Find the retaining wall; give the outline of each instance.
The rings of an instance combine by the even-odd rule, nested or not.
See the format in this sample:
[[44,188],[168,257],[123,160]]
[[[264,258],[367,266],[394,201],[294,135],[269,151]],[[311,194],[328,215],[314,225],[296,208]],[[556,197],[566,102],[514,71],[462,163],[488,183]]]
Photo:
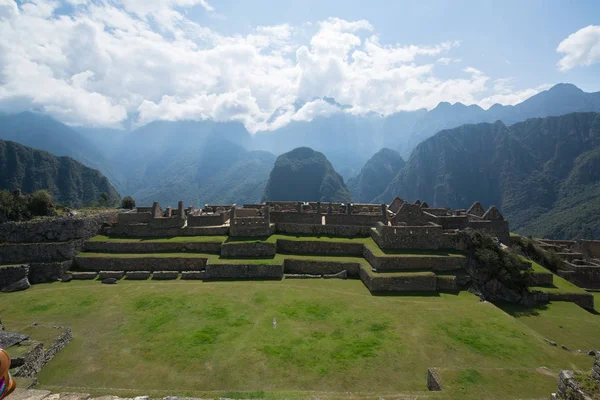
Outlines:
[[178,279],[179,273],[175,271],[155,271],[152,276],[153,281],[154,280],[174,280]]
[[140,258],[110,257],[76,257],[74,261],[76,267],[82,270],[95,271],[195,271],[205,269],[207,262],[207,258],[195,258],[173,257],[164,258],[160,257],[145,256]]
[[438,291],[451,292],[453,293],[458,292],[458,285],[456,276],[444,276],[436,275],[436,287]]
[[572,270],[568,271],[559,270],[557,273],[558,275],[571,282],[578,286],[591,289],[596,288],[600,288],[600,267],[592,266],[575,266]]
[[30,266],[26,264],[22,265],[16,265],[0,267],[0,289],[10,285],[26,277],[28,277]]
[[90,241],[85,244],[85,250],[90,252],[111,253],[145,253],[168,252],[184,252],[219,253],[221,249],[221,242],[176,242],[168,243],[146,242],[102,242]]
[[0,244],[0,264],[39,262],[64,261],[72,259],[82,248],[84,240],[73,240],[66,242],[30,243],[10,243]]
[[583,308],[590,310],[594,310],[594,298],[592,294],[586,293],[548,293],[548,301],[565,301],[572,302],[578,305]]
[[48,348],[45,348],[43,365],[44,365],[53,359],[55,355],[69,343],[72,339],[72,331],[70,328],[58,327],[51,327],[61,331],[60,334]]
[[117,212],[112,211],[89,217],[59,217],[44,219],[36,221],[18,222],[8,222],[0,224],[0,242],[21,243],[29,243],[50,242],[57,241],[62,242],[77,239],[87,239],[96,235],[100,230],[103,223],[111,221],[116,218]]
[[323,235],[345,237],[366,237],[370,236],[371,226],[341,225],[332,225],[308,224],[276,223],[276,230],[278,233],[295,234],[304,234],[318,236]]
[[532,272],[531,277],[531,281],[530,286],[543,285],[552,285],[553,283],[553,274],[548,272]]
[[124,213],[119,213],[117,216],[117,223],[121,225],[142,224],[151,222],[152,216],[151,212],[126,212]]
[[579,251],[589,258],[596,258],[600,259],[600,240],[580,240],[577,244]]
[[129,271],[125,273],[125,278],[128,280],[147,280],[150,278],[151,272],[149,271]]
[[279,280],[283,278],[283,265],[261,264],[207,264],[205,278],[208,279],[277,279]]
[[16,377],[35,377],[44,365],[44,346],[41,342],[33,341],[26,341],[26,344],[21,344],[20,346],[26,345],[30,349],[22,354],[21,356],[11,359],[11,368],[15,369],[10,373]]
[[236,258],[253,257],[274,257],[276,253],[276,243],[244,242],[225,242],[221,247],[221,256],[224,257]]
[[28,275],[30,283],[34,284],[54,281],[61,277],[70,269],[72,264],[72,260],[69,260],[60,262],[36,263],[30,263],[29,275]]
[[447,256],[448,257],[418,256],[405,257],[399,256],[375,256],[366,246],[363,254],[365,258],[373,267],[379,271],[397,271],[416,270],[439,271],[450,271],[466,267],[466,258]]
[[128,237],[161,237],[188,236],[204,236],[229,235],[229,227],[225,226],[209,227],[193,227],[177,228],[157,229],[145,224],[141,225],[120,226],[118,225],[105,229],[105,233],[109,235]]
[[364,245],[361,243],[346,243],[338,242],[316,241],[305,241],[297,240],[277,239],[277,252],[281,253],[302,254],[331,255],[358,255],[362,257]]
[[349,277],[359,277],[359,272],[361,264],[357,262],[344,262],[312,260],[295,259],[291,258],[292,259],[285,259],[283,265],[285,274],[298,274],[321,275],[327,275],[336,274],[345,270],[347,271]]
[[411,274],[400,276],[386,276],[383,274],[380,276],[376,273],[369,274],[364,268],[360,268],[360,278],[370,291],[375,292],[384,292],[388,291],[397,292],[434,292],[437,290],[436,285],[436,275],[433,273]]

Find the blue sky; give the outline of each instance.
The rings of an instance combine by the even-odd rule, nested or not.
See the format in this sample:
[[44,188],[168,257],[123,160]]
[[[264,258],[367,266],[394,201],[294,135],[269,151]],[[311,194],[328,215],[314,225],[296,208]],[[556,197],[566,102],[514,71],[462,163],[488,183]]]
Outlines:
[[[600,1],[411,1],[305,0],[301,1],[225,0],[0,0],[0,110],[40,109],[68,124],[121,128],[126,120],[139,125],[155,120],[202,119],[242,121],[250,131],[276,129],[294,120],[305,120],[342,111],[319,99],[326,96],[353,107],[343,110],[352,114],[377,113],[385,115],[400,111],[434,107],[442,101],[476,104],[486,108],[495,103],[515,104],[559,82],[571,82],[587,92],[600,90]],[[293,104],[306,104],[299,111]]]
[[215,12],[226,17],[222,19],[214,18],[199,7],[190,12],[190,16],[205,24],[223,32],[236,33],[249,32],[254,26],[287,23],[296,26],[308,21],[318,21],[333,17],[349,20],[366,19],[374,26],[383,43],[432,44],[450,40],[460,40],[460,48],[453,54],[494,77],[512,76],[517,87],[524,88],[549,83],[570,82],[587,91],[600,91],[600,62],[593,66],[576,68],[565,72],[558,71],[556,64],[561,56],[556,50],[559,43],[569,35],[586,26],[600,24],[600,2],[592,0],[581,1],[531,0],[422,1],[356,0],[294,0],[282,1],[260,0],[213,0]]

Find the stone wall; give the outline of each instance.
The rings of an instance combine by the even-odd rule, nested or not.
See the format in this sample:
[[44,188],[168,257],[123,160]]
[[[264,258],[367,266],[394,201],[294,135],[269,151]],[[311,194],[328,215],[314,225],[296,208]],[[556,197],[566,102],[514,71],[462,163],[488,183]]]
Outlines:
[[119,226],[119,225],[104,229],[104,234],[125,237],[138,237],[142,238],[146,237],[163,237],[186,236],[204,236],[225,235],[229,235],[229,227],[225,226],[209,227],[192,227],[178,228],[156,229],[146,224],[141,225]]
[[148,223],[152,220],[152,216],[151,212],[125,212],[117,214],[117,224],[122,225],[143,224]]
[[455,293],[459,291],[458,284],[456,276],[452,276],[436,275],[436,287],[438,291],[448,292]]
[[565,301],[572,302],[578,305],[583,308],[590,310],[594,310],[594,298],[592,294],[588,293],[554,293],[550,292],[552,293],[548,293],[547,300],[550,301]]
[[20,344],[20,346],[26,346],[30,348],[20,356],[11,359],[11,368],[15,368],[11,373],[16,377],[32,377],[36,376],[44,365],[44,346],[41,342],[33,341],[25,341]]
[[508,245],[510,242],[510,233],[509,228],[508,221],[500,220],[485,220],[481,221],[470,221],[467,226],[485,233],[498,238],[501,242]]
[[274,257],[276,253],[276,243],[244,242],[225,242],[221,247],[221,256],[224,257],[234,258],[257,257]]
[[150,278],[151,272],[149,271],[129,271],[125,273],[125,278],[128,280],[147,280]]
[[229,219],[229,215],[225,213],[219,214],[206,214],[195,216],[188,216],[187,225],[192,227],[199,226],[218,226],[222,225]]
[[176,271],[155,271],[152,276],[153,281],[154,280],[176,280],[180,274]]
[[588,258],[595,258],[600,259],[600,240],[580,240],[577,244],[578,249],[582,253]]
[[58,262],[36,263],[30,263],[29,275],[28,275],[30,283],[35,284],[55,281],[60,278],[70,269],[72,264],[72,260],[65,261]]
[[438,257],[432,256],[404,257],[400,256],[375,256],[366,246],[363,255],[367,261],[371,264],[373,268],[379,271],[399,271],[416,270],[439,271],[448,271],[460,269],[465,267],[467,259],[463,257],[442,256]]
[[73,240],[66,242],[30,243],[10,243],[0,244],[0,264],[22,263],[31,262],[46,262],[70,260],[81,250],[84,240]]
[[434,225],[424,226],[385,226],[379,223],[375,230],[371,230],[371,235],[374,241],[383,249],[457,249],[458,235],[453,233],[445,233],[443,229],[439,226]]
[[30,266],[26,264],[22,265],[18,265],[6,266],[0,267],[0,289],[10,285],[28,276],[30,268]]
[[207,264],[205,279],[275,279],[279,280],[283,278],[283,265],[261,264]]
[[311,224],[278,223],[276,224],[276,232],[287,234],[302,234],[319,236],[324,235],[328,236],[349,237],[366,237],[370,236],[371,226],[342,225],[333,225]]
[[183,219],[175,217],[176,218],[155,218],[151,219],[148,225],[151,229],[161,230],[162,229],[181,228],[185,225],[186,221]]
[[360,268],[360,277],[363,282],[371,292],[434,292],[437,290],[436,285],[436,275],[431,272],[427,273],[427,272],[415,274],[408,274],[400,276],[387,276],[384,274],[380,276],[375,273],[369,274],[364,268]]
[[381,222],[387,224],[387,217],[381,214],[369,215],[357,215],[353,214],[349,215],[338,215],[334,214],[325,216],[325,225],[345,225],[366,226],[371,227],[375,226],[377,222]]
[[69,343],[72,339],[72,331],[70,328],[58,327],[51,327],[58,330],[61,332],[59,335],[49,347],[45,348],[44,355],[44,359],[43,363],[44,365],[54,358],[55,355]]
[[207,262],[207,258],[163,257],[158,257],[146,256],[138,258],[102,257],[76,257],[74,261],[74,265],[81,270],[96,271],[195,271],[205,269]]
[[274,226],[268,223],[264,217],[244,217],[240,218],[236,217],[230,223],[229,235],[233,237],[266,237],[271,235],[274,231]]
[[336,274],[346,270],[349,277],[359,277],[360,263],[356,262],[346,262],[296,259],[288,259],[286,258],[283,264],[285,274],[298,274],[321,275],[327,275]]
[[600,288],[600,267],[592,266],[575,266],[572,270],[568,271],[562,270],[557,271],[557,274],[563,278],[573,283],[578,286],[591,289]]
[[429,391],[442,391],[441,378],[437,370],[433,368],[428,368],[427,375],[427,379],[426,384]]
[[160,243],[154,242],[104,242],[92,241],[86,243],[84,249],[90,252],[113,253],[145,253],[168,252],[184,252],[219,253],[221,250],[221,242],[164,242]]
[[530,286],[547,285],[552,285],[553,283],[553,274],[549,272],[532,272]]
[[51,242],[56,241],[60,242],[69,241],[75,239],[87,239],[94,236],[100,231],[102,224],[109,221],[115,217],[117,211],[104,213],[91,217],[60,217],[24,222],[7,222],[0,225],[0,242],[19,243],[28,243]]
[[302,213],[292,212],[274,211],[270,211],[270,221],[273,223],[301,224],[310,224],[317,225],[322,224],[322,215],[315,213]]
[[298,240],[277,239],[277,253],[305,254],[328,255],[355,255],[362,256],[364,247],[362,243],[346,243],[338,242]]

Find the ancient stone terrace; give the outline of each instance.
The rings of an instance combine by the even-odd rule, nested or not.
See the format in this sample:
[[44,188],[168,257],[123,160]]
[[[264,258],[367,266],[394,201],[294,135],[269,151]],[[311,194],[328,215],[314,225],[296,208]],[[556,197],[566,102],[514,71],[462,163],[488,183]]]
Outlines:
[[537,239],[536,244],[543,249],[555,252],[563,261],[561,267],[556,271],[558,275],[581,287],[592,289],[600,289],[600,241],[590,240],[561,240]]

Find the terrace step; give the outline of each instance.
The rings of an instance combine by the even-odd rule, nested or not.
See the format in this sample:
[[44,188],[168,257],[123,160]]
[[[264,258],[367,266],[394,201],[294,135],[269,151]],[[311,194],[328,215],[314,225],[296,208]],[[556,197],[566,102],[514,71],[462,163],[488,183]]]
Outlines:
[[88,252],[105,253],[147,253],[170,252],[178,252],[219,253],[221,250],[221,242],[157,242],[148,241],[132,242],[122,241],[124,242],[114,241],[90,241],[85,244],[84,250]]

